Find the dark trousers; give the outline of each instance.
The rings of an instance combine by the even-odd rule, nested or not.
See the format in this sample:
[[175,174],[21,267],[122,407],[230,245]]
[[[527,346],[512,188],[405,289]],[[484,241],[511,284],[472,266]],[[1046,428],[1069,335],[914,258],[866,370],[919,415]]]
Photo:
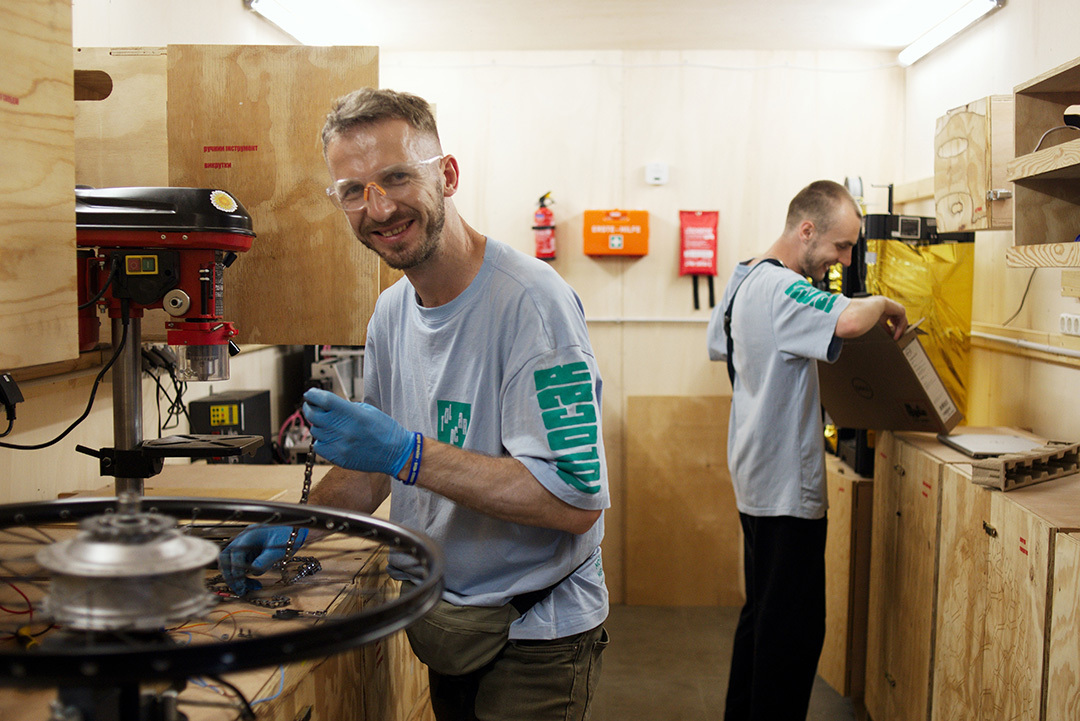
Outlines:
[[430,697],[435,718],[441,721],[585,721],[589,719],[602,664],[602,653],[608,644],[608,634],[602,625],[586,632],[550,641],[509,641],[497,658],[478,671],[458,676],[440,674],[429,668]]
[[726,700],[725,721],[805,721],[813,684],[825,634],[824,552],[827,526],[826,519],[809,520],[786,516],[774,517],[757,517],[740,514],[744,538],[745,581],[747,600],[741,612],[736,631]]

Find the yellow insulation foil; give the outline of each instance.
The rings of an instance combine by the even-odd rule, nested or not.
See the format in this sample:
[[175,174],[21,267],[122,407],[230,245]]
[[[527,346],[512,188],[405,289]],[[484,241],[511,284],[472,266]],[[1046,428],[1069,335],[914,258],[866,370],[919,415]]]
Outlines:
[[866,257],[867,276],[866,283],[868,293],[890,297],[905,306],[910,323],[924,319],[919,328],[926,333],[920,340],[928,356],[960,411],[966,415],[970,349],[970,336],[974,255],[974,243],[944,243],[929,245],[910,245],[902,241],[868,239]]

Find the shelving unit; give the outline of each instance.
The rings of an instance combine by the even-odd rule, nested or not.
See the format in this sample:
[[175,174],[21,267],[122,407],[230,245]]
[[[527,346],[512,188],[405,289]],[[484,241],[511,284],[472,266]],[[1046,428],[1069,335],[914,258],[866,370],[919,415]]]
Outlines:
[[1006,262],[1009,267],[1080,267],[1080,243],[1074,242],[1080,234],[1080,133],[1071,129],[1061,129],[1065,109],[1080,102],[1080,57],[1015,88],[1015,149],[1019,155],[1007,166],[1007,179],[1015,184],[1014,209],[1014,247],[1008,251]]

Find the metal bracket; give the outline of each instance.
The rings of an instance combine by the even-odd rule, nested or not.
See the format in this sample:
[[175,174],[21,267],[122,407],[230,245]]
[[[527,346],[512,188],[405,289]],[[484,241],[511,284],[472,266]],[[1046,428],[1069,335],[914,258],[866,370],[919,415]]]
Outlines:
[[76,445],[76,451],[98,458],[100,475],[121,478],[149,478],[161,472],[164,458],[160,457],[152,458],[145,455],[140,448],[125,450],[105,448],[99,450],[91,449],[81,445]]

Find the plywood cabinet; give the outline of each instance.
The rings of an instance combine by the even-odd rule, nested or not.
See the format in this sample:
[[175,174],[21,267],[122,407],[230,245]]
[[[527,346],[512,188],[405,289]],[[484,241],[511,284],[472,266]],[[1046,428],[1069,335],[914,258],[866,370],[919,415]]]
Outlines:
[[3,259],[0,288],[0,371],[69,360],[78,357],[74,205],[74,153],[71,36],[71,3],[64,0],[1,0],[0,5],[0,134],[0,253]]
[[[1025,496],[989,491],[971,484],[971,458],[940,443],[933,433],[884,433],[879,437],[875,461],[874,500],[867,643],[865,707],[875,721],[975,718],[998,719],[1008,716],[985,716],[985,709],[1000,707],[988,695],[987,686],[1001,669],[989,666],[987,647],[994,641],[1002,646],[993,657],[1010,656],[1013,638],[988,623],[994,609],[1003,618],[1017,602],[1010,575],[1000,577],[996,592],[988,579],[990,566],[997,562],[990,545],[996,534],[1020,524],[1009,514]],[[1014,429],[959,427],[953,433],[1022,433]]]
[[1069,608],[1054,606],[1052,579],[1054,575],[1055,550],[1065,533],[1080,530],[1080,474],[1004,493],[993,493],[991,497],[991,525],[996,532],[990,541],[987,584],[986,641],[982,669],[984,691],[980,718],[988,721],[1005,718],[1021,721],[1052,721],[1073,716],[1052,716],[1047,713],[1048,691],[1045,661],[1050,648],[1048,619],[1056,612],[1070,613]]
[[928,716],[934,614],[939,500],[942,466],[949,462],[962,462],[963,458],[944,446],[931,444],[932,434],[885,433],[878,439],[875,462],[872,553],[871,558],[865,701],[866,709],[875,721],[924,721]]
[[937,120],[935,131],[934,185],[935,211],[939,231],[948,232],[1008,229],[1012,227],[1012,184],[1006,181],[1006,166],[1014,156],[1013,97],[1009,95],[995,95],[978,100],[950,111]]
[[826,570],[826,635],[817,673],[841,695],[856,698],[863,697],[866,660],[866,639],[873,498],[873,479],[861,476],[837,457],[829,455],[826,460],[828,503],[828,531],[825,554]]
[[[1075,678],[1080,646],[1076,640],[1075,575],[1071,533],[1080,528],[1080,474],[1004,493],[973,484],[971,460],[945,447],[928,434],[882,434],[877,462],[865,705],[874,721],[909,719],[998,721],[1004,718],[1033,721],[1073,718],[1074,714],[1050,713],[1078,694]],[[920,507],[914,498],[936,498],[938,503]],[[959,429],[986,432],[995,429]]]
[[1080,718],[1080,533],[1069,533],[1056,536],[1048,650],[1046,719]]
[[942,477],[939,576],[936,605],[931,717],[933,721],[978,719],[983,689],[982,661],[985,642],[985,619],[988,600],[986,580],[990,539],[995,530],[990,524],[992,491],[971,482],[971,465],[955,464],[944,469]]
[[250,212],[257,237],[251,250],[242,254],[225,275],[226,318],[237,325],[240,343],[362,345],[367,321],[380,290],[399,277],[353,238],[344,218],[323,193],[328,180],[318,135],[333,99],[362,86],[378,86],[378,48],[369,47],[171,45],[166,48],[75,49],[76,68],[84,79],[107,77],[112,90],[104,99],[80,101],[76,122],[79,182],[95,186],[154,185],[219,188],[231,192]]

